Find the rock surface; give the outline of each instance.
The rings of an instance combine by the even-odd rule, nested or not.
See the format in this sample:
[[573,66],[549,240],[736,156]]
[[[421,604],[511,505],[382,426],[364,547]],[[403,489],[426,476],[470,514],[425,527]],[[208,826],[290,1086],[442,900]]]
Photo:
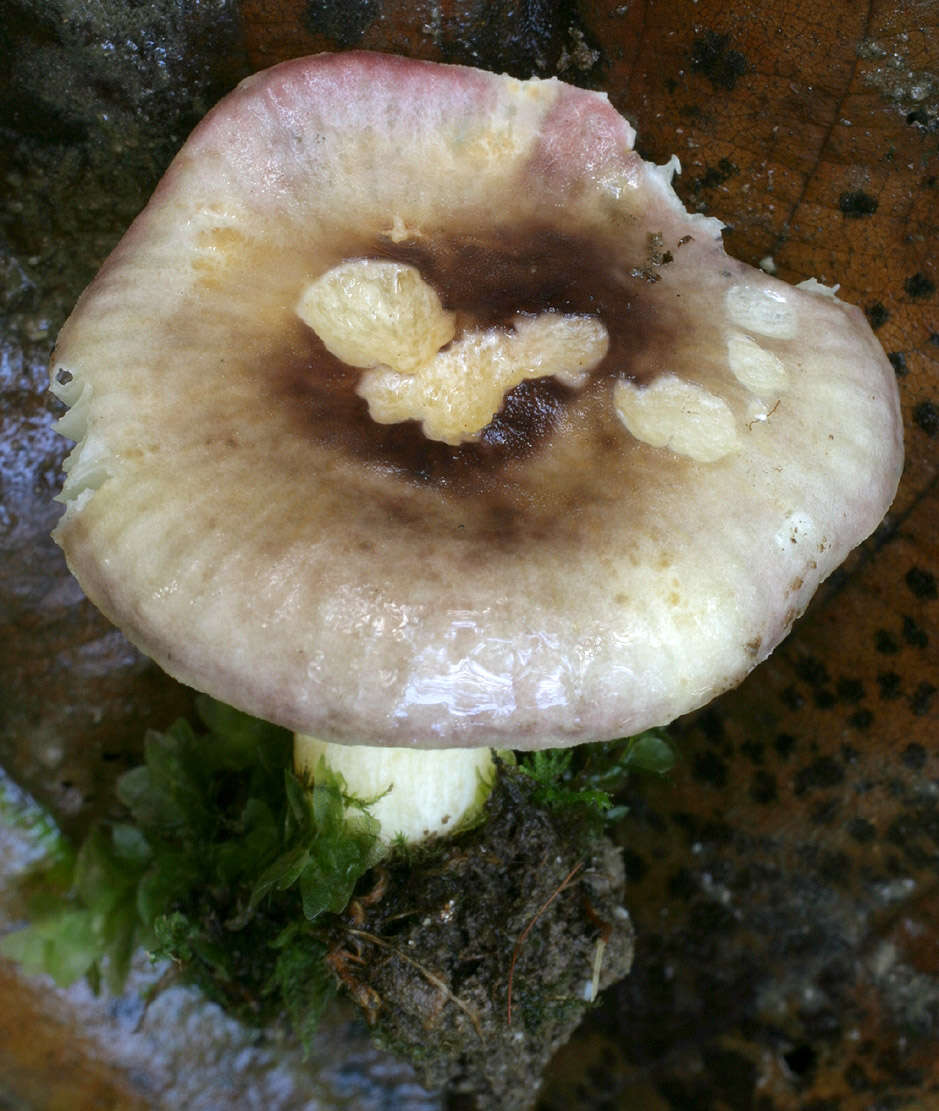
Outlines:
[[[240,75],[288,56],[354,46],[544,75],[602,88],[638,128],[640,153],[660,162],[677,153],[685,170],[676,187],[690,206],[725,219],[728,251],[794,282],[813,275],[865,309],[900,379],[907,430],[907,470],[894,510],[878,534],[828,583],[787,644],[739,689],[679,728],[683,758],[668,784],[639,783],[621,827],[637,941],[636,971],[608,996],[552,1066],[541,1107],[548,1108],[920,1108],[939,1101],[939,1045],[937,664],[939,637],[936,438],[939,427],[937,277],[930,247],[937,229],[937,30],[935,6],[916,0],[849,11],[823,5],[696,3],[693,23],[681,7],[638,2],[616,5],[426,3],[259,0],[186,6],[12,0],[0,36],[2,354],[0,426],[0,763],[76,833],[110,806],[109,783],[136,755],[145,725],[163,726],[187,706],[189,696],[159,675],[82,601],[48,535],[63,448],[50,433],[44,367],[57,329],[78,293],[137,210],[191,125]],[[57,1105],[50,1075],[67,1078],[77,1106],[177,1107],[158,1070],[175,1070],[198,1106],[264,1106],[440,1108],[445,1097],[423,1093],[400,1067],[364,1048],[360,1030],[336,1020],[292,1096],[235,1063],[258,1048],[220,1028],[210,1051],[246,1082],[213,1089],[199,1051],[171,1057],[183,999],[143,1020],[145,1043],[127,1046],[140,1006],[51,992],[3,968],[3,1013],[20,1015],[28,1036],[0,1037],[0,1098],[35,1109]]]

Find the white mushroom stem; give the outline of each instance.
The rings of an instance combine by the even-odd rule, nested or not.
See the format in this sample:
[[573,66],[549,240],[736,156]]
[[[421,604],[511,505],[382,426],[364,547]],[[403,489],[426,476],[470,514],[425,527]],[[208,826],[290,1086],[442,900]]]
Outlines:
[[314,780],[322,760],[331,771],[342,775],[349,797],[367,804],[369,812],[380,824],[380,839],[388,844],[400,838],[413,844],[432,836],[452,833],[474,818],[488,796],[494,777],[492,751],[487,748],[456,748],[436,750],[334,744],[301,734],[294,734],[294,766],[301,778]]

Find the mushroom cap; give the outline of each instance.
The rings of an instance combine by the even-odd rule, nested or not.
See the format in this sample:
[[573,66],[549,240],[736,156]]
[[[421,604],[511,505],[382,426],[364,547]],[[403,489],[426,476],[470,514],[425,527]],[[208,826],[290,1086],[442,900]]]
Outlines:
[[[247,79],[199,124],[62,329],[51,365],[52,390],[71,407],[59,429],[74,440],[56,538],[89,598],[143,650],[175,677],[268,720],[333,741],[427,747],[490,745],[526,749],[613,738],[669,721],[737,683],[784,638],[820,582],[876,527],[893,498],[903,461],[895,375],[860,312],[818,287],[795,289],[725,256],[718,221],[686,213],[670,185],[675,163],[656,168],[632,152],[634,130],[601,96],[552,80],[521,81],[475,70],[360,52],[292,60]],[[375,258],[413,265],[462,328],[510,329],[517,314],[567,313],[599,318],[609,333],[609,350],[579,390],[550,378],[520,382],[474,443],[430,441],[414,419],[379,425],[356,390],[362,370],[339,361],[295,310],[308,285],[345,260]]]

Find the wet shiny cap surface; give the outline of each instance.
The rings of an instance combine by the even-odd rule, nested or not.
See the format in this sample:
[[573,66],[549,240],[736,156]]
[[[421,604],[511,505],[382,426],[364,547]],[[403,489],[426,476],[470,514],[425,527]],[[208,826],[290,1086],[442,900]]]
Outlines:
[[[88,596],[169,673],[243,709],[303,732],[350,743],[531,748],[609,738],[668,721],[735,684],[780,641],[824,577],[876,526],[892,500],[903,459],[894,373],[860,312],[820,290],[791,288],[724,255],[718,221],[686,214],[669,184],[674,167],[649,166],[632,151],[633,130],[601,96],[554,81],[526,81],[388,56],[350,53],[292,60],[244,81],[197,128],[62,330],[51,365],[53,390],[70,406],[60,430],[74,439],[57,539]],[[464,392],[492,351],[512,363],[496,394],[497,411],[435,439],[410,401],[372,409],[366,377],[452,367]],[[375,363],[375,344],[337,346],[319,315],[297,311],[310,287],[357,260],[415,275],[416,295],[353,290],[347,319],[382,317],[389,364]],[[584,358],[542,359],[527,348],[529,334],[556,335],[560,321],[593,338]],[[436,321],[423,344],[401,334],[429,313]]]

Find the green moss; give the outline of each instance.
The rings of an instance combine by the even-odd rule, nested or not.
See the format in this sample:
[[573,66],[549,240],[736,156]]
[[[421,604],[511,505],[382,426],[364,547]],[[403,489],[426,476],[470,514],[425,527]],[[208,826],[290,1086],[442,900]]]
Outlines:
[[591,744],[577,749],[561,749],[537,751],[525,756],[518,764],[519,771],[535,783],[534,799],[536,803],[555,809],[578,811],[587,819],[617,819],[626,811],[614,805],[614,795],[623,789],[630,774],[635,771],[663,775],[671,771],[675,761],[674,751],[663,729],[653,729],[629,738],[611,742]]
[[[127,820],[99,822],[75,851],[45,816],[31,819],[48,853],[46,866],[24,882],[30,925],[0,940],[0,952],[66,985],[82,977],[115,993],[123,987],[133,952],[141,945],[243,1021],[264,1024],[284,1022],[307,1044],[324,1009],[340,985],[357,1000],[388,1042],[401,1046],[434,1083],[464,1059],[486,1071],[479,1044],[491,1055],[505,1038],[513,977],[517,990],[517,1021],[529,1047],[520,1058],[515,1040],[500,1067],[508,1090],[568,1032],[584,1009],[583,982],[590,975],[600,920],[615,939],[605,958],[623,975],[631,955],[630,930],[617,914],[621,892],[619,857],[602,835],[605,819],[619,813],[612,800],[630,772],[641,769],[663,774],[673,762],[671,747],[659,732],[585,748],[498,758],[498,778],[475,825],[445,840],[398,848],[373,869],[384,851],[367,801],[351,799],[341,778],[320,766],[315,783],[301,783],[292,771],[292,735],[203,697],[197,728],[184,721],[145,737],[145,761],[117,781]],[[606,883],[590,891],[591,913],[567,889],[567,872],[580,883]],[[428,1000],[443,1010],[426,1063],[421,1060],[429,1020]],[[8,800],[0,816],[23,822],[22,812]],[[531,929],[540,936],[514,952],[511,946]],[[361,954],[371,946],[381,960],[361,962]]]
[[0,952],[34,971],[49,972],[63,986],[83,977],[116,993],[123,986],[133,951],[142,944],[156,957],[173,960],[181,975],[244,1019],[267,1021],[285,1012],[301,1037],[308,1037],[335,987],[323,960],[322,917],[343,910],[359,878],[379,856],[377,827],[364,806],[345,817],[350,801],[339,776],[321,774],[315,786],[301,784],[292,772],[292,735],[208,699],[198,702],[203,729],[198,732],[184,721],[146,737],[145,763],[122,776],[117,791],[129,814],[128,823],[99,823],[74,854],[58,852],[52,864],[30,878],[30,925],[2,939]]

